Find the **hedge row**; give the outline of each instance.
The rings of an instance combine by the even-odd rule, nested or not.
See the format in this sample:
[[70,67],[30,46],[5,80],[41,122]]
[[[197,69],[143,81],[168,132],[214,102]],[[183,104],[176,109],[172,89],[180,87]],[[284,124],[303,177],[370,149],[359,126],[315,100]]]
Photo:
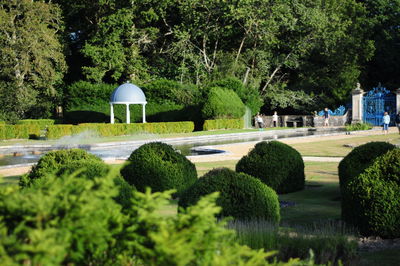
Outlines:
[[17,125],[8,125],[0,124],[0,139],[21,139],[38,138],[40,135],[40,126],[35,124]]
[[203,125],[203,130],[205,131],[223,129],[243,129],[244,127],[244,121],[241,117],[240,119],[223,119],[209,120],[205,120],[204,124]]
[[19,120],[17,123],[19,125],[37,125],[41,128],[39,129],[44,129],[48,126],[50,125],[54,125],[55,124],[55,120],[53,119],[27,119],[23,120]]
[[104,124],[90,123],[75,125],[53,125],[48,127],[47,132],[47,139],[54,139],[66,136],[77,134],[86,131],[94,131],[100,136],[104,137],[109,136],[117,136],[126,135],[144,132],[149,133],[163,134],[166,133],[186,133],[194,131],[194,123],[189,121],[183,122],[174,122],[152,123],[145,123],[123,124]]

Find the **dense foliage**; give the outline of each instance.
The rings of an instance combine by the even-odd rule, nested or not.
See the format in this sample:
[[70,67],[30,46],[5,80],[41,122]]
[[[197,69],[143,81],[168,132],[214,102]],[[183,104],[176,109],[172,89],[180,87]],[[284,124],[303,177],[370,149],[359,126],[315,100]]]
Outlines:
[[66,70],[64,48],[61,42],[63,27],[63,22],[60,8],[56,5],[41,1],[19,0],[1,0],[0,5],[0,110],[0,118],[10,120],[27,117],[34,118],[45,118],[50,117],[53,105],[60,102],[62,78]]
[[364,171],[368,166],[372,164],[377,157],[386,153],[386,152],[395,148],[395,145],[385,142],[370,142],[354,148],[339,164],[338,169],[339,181],[342,190],[350,180],[358,175]]
[[173,189],[177,190],[178,195],[194,183],[197,179],[197,173],[194,164],[188,160],[185,156],[175,151],[173,147],[167,144],[159,142],[155,142],[146,144],[133,151],[129,158],[127,163],[121,170],[121,174],[128,183],[133,185],[140,191],[144,192],[148,186],[154,191],[163,191]]
[[[29,173],[22,176],[20,180],[20,186],[25,187],[31,185],[35,180],[45,177],[43,176],[54,174],[62,168],[64,167],[68,167],[68,164],[73,163],[84,163],[92,161],[96,162],[103,163],[100,158],[83,150],[79,149],[65,149],[67,150],[50,151],[40,158],[37,164],[33,166]],[[80,162],[84,160],[86,162]],[[79,166],[78,164],[74,166]]]
[[277,141],[264,142],[256,143],[254,148],[246,155],[240,159],[236,165],[236,171],[245,173],[260,179],[263,182],[279,193],[287,193],[302,190],[305,184],[304,163],[300,153],[288,145]]
[[[93,84],[118,84],[130,80],[148,89],[152,104],[160,104],[158,98],[182,107],[199,104],[210,87],[215,86],[233,89],[254,114],[262,101],[265,110],[280,108],[293,108],[297,111],[309,112],[327,105],[334,107],[346,100],[358,80],[368,88],[380,81],[390,89],[398,87],[399,54],[397,46],[400,36],[397,27],[399,20],[400,1],[346,0],[327,1],[242,0],[238,1],[192,0],[187,1],[169,0],[158,1],[146,0],[137,2],[116,0],[91,2],[56,0],[52,1],[0,0],[0,95],[1,102],[0,115],[5,119],[48,117],[57,105],[62,102],[68,107],[71,84],[84,80]],[[87,104],[69,111],[92,111],[107,114],[98,104]],[[105,88],[99,94],[107,94]]]
[[[130,194],[131,204],[122,209],[113,199],[118,193],[112,176],[91,179],[62,176],[55,178],[48,175],[28,188],[20,190],[16,187],[0,187],[0,259],[3,265],[19,265],[23,264],[40,265],[175,265],[268,265],[265,259],[272,255],[259,250],[252,250],[235,242],[233,231],[226,229],[224,221],[218,221],[215,216],[221,209],[215,205],[216,195],[205,197],[195,205],[175,215],[164,215],[159,211],[169,204],[171,193],[144,193],[134,192]],[[293,265],[292,261],[287,265]]]
[[229,118],[233,119],[242,117],[245,113],[245,107],[243,103],[236,93],[232,90],[218,87],[214,87],[210,89],[202,110],[203,117],[206,119],[224,119]]
[[273,223],[278,223],[280,219],[279,206],[278,198],[276,192],[264,184],[259,180],[253,177],[243,173],[238,173],[227,168],[218,168],[212,170],[199,179],[179,197],[179,206],[186,208],[197,203],[201,197],[216,192],[220,193],[216,203],[222,207],[221,216],[231,216],[237,219],[262,219],[267,220]]
[[375,161],[360,174],[349,181],[345,190],[347,202],[351,203],[352,213],[344,217],[345,221],[350,223],[359,229],[360,233],[367,236],[380,236],[386,238],[396,238],[400,237],[400,200],[399,196],[400,192],[400,149],[397,148],[389,151],[375,159]]

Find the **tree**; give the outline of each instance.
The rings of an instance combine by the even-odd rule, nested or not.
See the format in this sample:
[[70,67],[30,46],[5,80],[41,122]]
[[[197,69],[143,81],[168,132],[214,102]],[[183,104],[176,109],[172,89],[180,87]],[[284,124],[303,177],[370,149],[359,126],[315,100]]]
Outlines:
[[373,40],[375,45],[376,50],[372,59],[368,64],[365,72],[363,76],[363,82],[367,88],[375,87],[380,82],[386,87],[391,89],[398,88],[400,83],[400,67],[399,63],[400,57],[400,0],[357,0],[366,7],[368,19],[369,38]]
[[0,105],[0,112],[4,119],[31,117],[48,117],[60,94],[56,87],[61,84],[66,67],[63,51],[63,47],[60,42],[58,34],[62,29],[62,23],[60,9],[55,5],[41,1],[21,0],[0,0],[0,11]]

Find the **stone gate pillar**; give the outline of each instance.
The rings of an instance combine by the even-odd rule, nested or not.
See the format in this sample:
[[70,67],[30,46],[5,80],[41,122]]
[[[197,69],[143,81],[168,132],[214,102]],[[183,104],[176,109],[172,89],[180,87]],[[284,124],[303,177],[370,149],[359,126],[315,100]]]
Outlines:
[[395,91],[396,97],[396,113],[397,115],[400,111],[400,88],[399,88]]
[[362,123],[363,121],[362,112],[363,114],[363,101],[362,103],[363,97],[363,93],[364,93],[360,86],[360,83],[357,83],[357,87],[352,91],[352,119],[351,123],[353,124],[358,123]]

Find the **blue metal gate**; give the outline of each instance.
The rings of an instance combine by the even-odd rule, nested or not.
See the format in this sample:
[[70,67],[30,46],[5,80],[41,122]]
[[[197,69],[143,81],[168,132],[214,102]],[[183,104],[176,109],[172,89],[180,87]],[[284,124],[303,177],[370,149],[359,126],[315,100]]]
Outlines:
[[391,118],[391,121],[390,125],[394,125],[394,121],[396,113],[396,98],[394,94],[389,91],[386,88],[378,86],[380,87],[375,88],[367,93],[363,98],[363,121],[371,124],[375,126],[379,126],[382,125],[382,119],[384,112],[388,112]]

